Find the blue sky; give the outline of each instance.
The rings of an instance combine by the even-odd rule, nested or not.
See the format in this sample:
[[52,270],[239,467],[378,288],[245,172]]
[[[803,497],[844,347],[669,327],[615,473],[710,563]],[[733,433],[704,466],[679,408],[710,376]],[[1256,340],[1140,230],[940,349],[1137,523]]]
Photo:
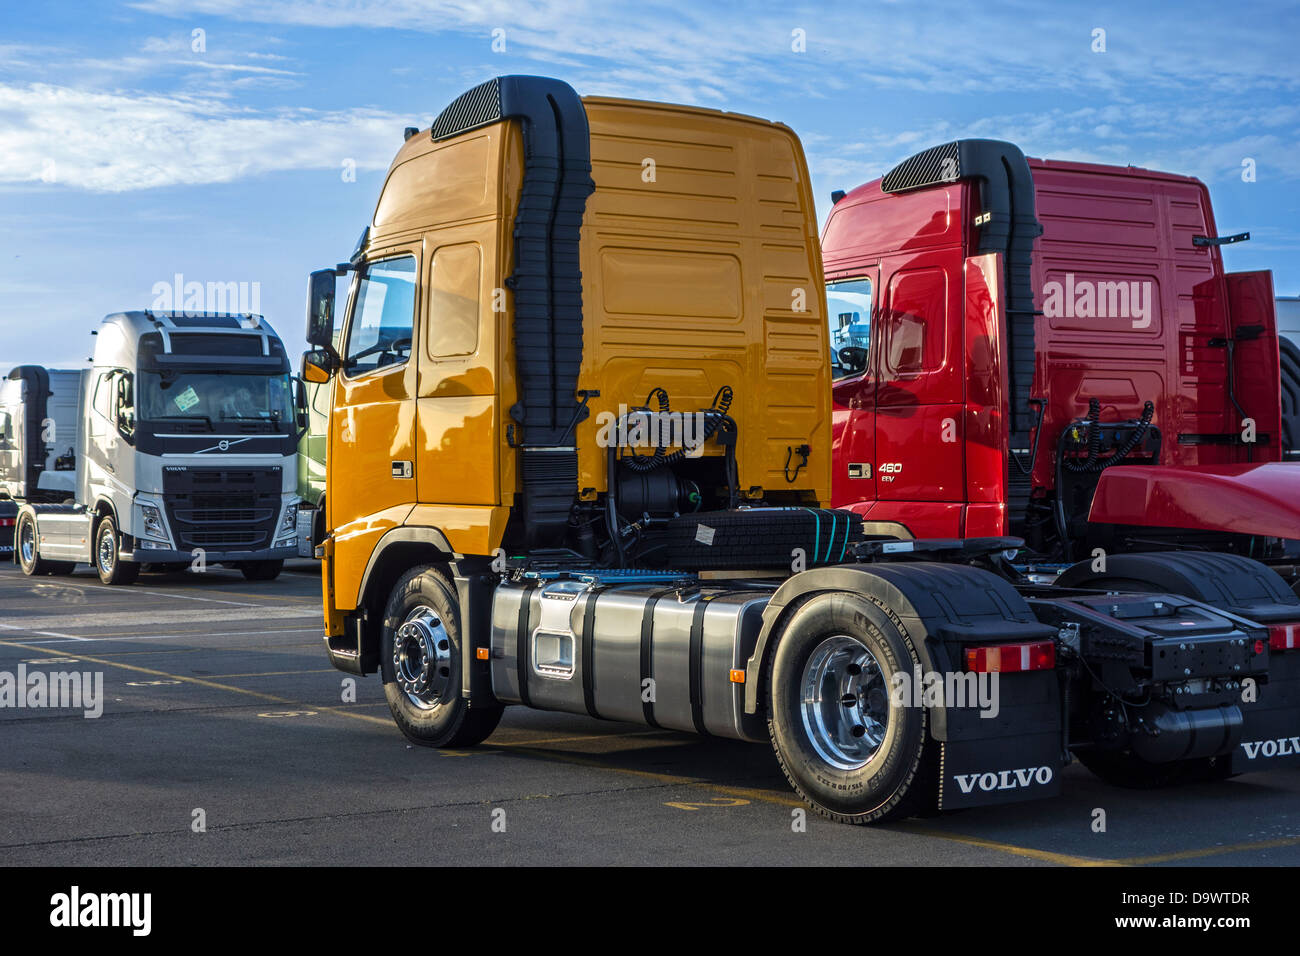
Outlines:
[[[1143,166],[1199,176],[1209,185],[1221,234],[1250,230],[1252,241],[1224,250],[1229,270],[1273,269],[1277,294],[1300,295],[1300,7],[1290,4],[993,2],[938,4],[907,2],[738,4],[703,1],[607,3],[560,0],[530,4],[467,0],[141,0],[132,3],[9,3],[0,32],[0,369],[17,364],[78,365],[91,353],[90,330],[106,312],[150,306],[156,282],[258,282],[261,309],[297,351],[308,271],[346,258],[368,218],[405,125],[425,126],[457,94],[494,74],[533,73],[562,77],[582,93],[682,102],[749,113],[790,124],[805,141],[821,218],[834,188],[853,188],[922,148],[965,135],[1010,139],[1031,155]],[[1254,159],[1255,182],[1243,182],[1242,162]]]

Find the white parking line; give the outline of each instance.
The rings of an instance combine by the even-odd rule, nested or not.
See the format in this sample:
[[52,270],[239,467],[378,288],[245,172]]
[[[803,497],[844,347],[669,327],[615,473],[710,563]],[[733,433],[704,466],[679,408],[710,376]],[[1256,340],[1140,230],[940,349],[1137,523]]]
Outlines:
[[[54,640],[17,640],[9,643],[24,645],[46,645],[71,642],[127,642],[151,640],[176,639],[192,637],[250,636],[254,635],[277,634],[317,633],[323,635],[323,627],[310,628],[236,631],[218,632],[200,632],[196,631],[174,634],[141,635],[102,637],[83,637],[39,631],[27,631],[32,634],[45,635],[60,639]],[[13,630],[28,630],[24,628],[0,624],[0,626]]]
[[[53,638],[60,639],[58,642],[84,642],[92,639],[55,632],[31,630],[23,626],[0,623],[0,627],[9,630],[15,630]],[[25,641],[19,643],[54,643],[48,642]]]

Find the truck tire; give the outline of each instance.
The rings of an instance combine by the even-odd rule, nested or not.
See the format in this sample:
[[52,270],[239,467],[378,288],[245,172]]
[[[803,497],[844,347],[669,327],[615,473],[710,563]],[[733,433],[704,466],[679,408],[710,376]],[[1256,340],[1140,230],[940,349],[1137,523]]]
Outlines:
[[101,582],[107,585],[129,585],[135,581],[140,571],[140,565],[134,562],[124,561],[119,556],[119,534],[113,515],[104,515],[98,523],[95,534],[93,556],[93,562]]
[[274,580],[281,574],[284,562],[281,558],[276,560],[242,562],[238,567],[247,581],[269,581]]
[[384,612],[380,654],[385,696],[395,723],[408,739],[419,745],[442,748],[467,747],[483,742],[495,729],[504,710],[501,705],[471,707],[461,692],[461,654],[466,652],[461,634],[458,602],[452,582],[433,564],[410,569],[394,586]]
[[30,576],[39,576],[71,573],[75,566],[74,562],[48,560],[40,557],[36,522],[30,514],[24,514],[19,519],[14,534],[14,545],[21,571]]
[[819,813],[838,822],[868,824],[934,811],[937,798],[937,749],[929,737],[928,714],[924,707],[890,707],[891,675],[921,666],[911,638],[888,610],[859,595],[841,592],[815,594],[794,612],[767,661],[766,674],[769,734],[779,762],[792,787]]
[[668,567],[681,570],[779,569],[788,572],[793,566],[797,549],[803,553],[803,568],[838,563],[847,554],[852,543],[863,540],[861,516],[843,509],[781,507],[693,513],[670,519],[665,530],[665,550]]
[[1228,756],[1173,761],[1166,763],[1151,763],[1143,760],[1130,751],[1081,751],[1074,754],[1083,766],[1106,783],[1123,788],[1145,790],[1179,786],[1192,783],[1226,779],[1231,776]]

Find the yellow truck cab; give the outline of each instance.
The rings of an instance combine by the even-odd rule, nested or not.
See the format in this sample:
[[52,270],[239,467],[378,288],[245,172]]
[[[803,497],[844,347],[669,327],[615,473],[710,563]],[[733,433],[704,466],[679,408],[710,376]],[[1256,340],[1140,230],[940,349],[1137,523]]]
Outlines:
[[[326,487],[319,535],[327,651],[335,667],[358,675],[380,673],[394,722],[411,741],[434,747],[472,746],[492,733],[506,705],[521,705],[772,744],[791,783],[820,813],[853,823],[874,822],[920,810],[998,803],[1057,793],[1066,750],[1057,636],[1112,612],[1038,599],[1033,609],[997,562],[1016,539],[929,542],[867,539],[859,516],[821,506],[830,499],[832,357],[814,209],[802,146],[788,127],[746,116],[656,103],[581,97],[559,80],[514,75],[490,80],[454,100],[426,130],[410,130],[390,169],[372,218],[349,262],[311,274],[303,377],[329,392]],[[921,675],[1016,671],[1001,687],[1002,720],[986,720],[972,707],[920,704]],[[1203,607],[1199,624],[1225,643],[1242,637],[1235,624]],[[335,309],[336,281],[351,277],[345,305]],[[916,684],[915,707],[895,696]]]

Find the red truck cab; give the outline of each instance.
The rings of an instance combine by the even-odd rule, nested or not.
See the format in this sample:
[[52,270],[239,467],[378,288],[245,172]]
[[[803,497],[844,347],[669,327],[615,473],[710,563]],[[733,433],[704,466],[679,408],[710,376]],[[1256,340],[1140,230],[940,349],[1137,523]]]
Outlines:
[[1010,143],[967,139],[921,152],[879,179],[836,198],[822,237],[833,353],[834,504],[863,514],[869,533],[918,538],[1018,535],[1039,552],[1072,561],[1097,544],[1118,550],[1149,550],[1177,537],[1202,536],[1217,550],[1255,548],[1254,557],[1280,557],[1300,535],[1300,470],[1283,460],[1278,344],[1270,272],[1225,274],[1215,224],[1207,188],[1196,179],[1139,169],[1028,159]]

